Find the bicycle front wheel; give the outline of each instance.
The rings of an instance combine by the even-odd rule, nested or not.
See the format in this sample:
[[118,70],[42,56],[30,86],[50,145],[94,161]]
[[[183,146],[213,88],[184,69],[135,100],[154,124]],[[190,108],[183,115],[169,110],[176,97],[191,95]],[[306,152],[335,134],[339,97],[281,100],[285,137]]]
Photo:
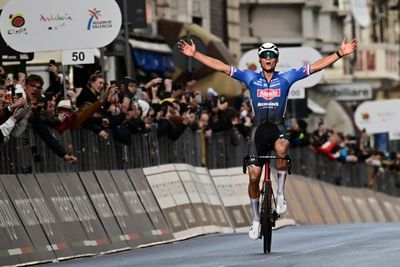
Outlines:
[[263,193],[264,195],[262,205],[262,227],[261,229],[263,241],[263,249],[265,254],[270,253],[271,249],[272,233],[272,217],[271,219],[272,213],[272,191],[270,186],[268,183],[264,183],[263,187]]

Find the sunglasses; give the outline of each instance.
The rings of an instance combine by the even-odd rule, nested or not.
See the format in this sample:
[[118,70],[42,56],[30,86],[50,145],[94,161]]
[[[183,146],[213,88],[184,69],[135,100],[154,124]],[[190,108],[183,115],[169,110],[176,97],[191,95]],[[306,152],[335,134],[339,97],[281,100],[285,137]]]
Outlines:
[[265,59],[268,58],[279,58],[277,57],[279,56],[274,53],[270,51],[265,51],[263,52],[258,56]]

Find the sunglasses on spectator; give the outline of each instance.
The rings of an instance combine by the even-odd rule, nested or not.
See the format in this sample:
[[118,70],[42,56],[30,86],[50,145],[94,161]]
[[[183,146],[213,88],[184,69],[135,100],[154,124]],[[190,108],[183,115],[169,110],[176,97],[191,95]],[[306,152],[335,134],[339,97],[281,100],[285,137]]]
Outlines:
[[266,51],[262,52],[259,56],[261,58],[265,58],[263,59],[270,58],[277,58],[278,56],[274,53],[270,51]]

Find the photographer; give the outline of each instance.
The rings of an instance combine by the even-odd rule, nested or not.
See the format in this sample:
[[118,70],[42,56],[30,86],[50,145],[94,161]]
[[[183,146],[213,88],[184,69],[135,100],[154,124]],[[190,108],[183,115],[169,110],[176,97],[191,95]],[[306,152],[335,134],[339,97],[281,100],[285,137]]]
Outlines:
[[217,100],[217,104],[213,109],[210,126],[212,129],[214,134],[215,133],[229,130],[233,128],[232,120],[234,113],[235,115],[235,110],[232,108],[228,107],[228,103],[227,98],[225,95],[220,95]]
[[[30,109],[26,100],[25,91],[20,87],[17,89],[12,89],[12,100],[11,105],[14,104],[13,113],[4,123],[0,125],[0,143],[7,143],[10,138],[16,126],[25,116],[27,113],[29,118],[30,114]],[[19,129],[18,134],[15,134],[14,133],[14,137],[17,135],[19,136],[21,132]],[[25,129],[26,125],[22,129],[22,133]],[[17,127],[17,128],[21,129],[22,125]],[[15,105],[16,101],[19,104]]]
[[98,135],[101,138],[105,140],[108,139],[108,133],[103,130],[103,117],[102,113],[106,113],[107,110],[110,105],[109,102],[117,89],[117,86],[114,84],[106,87],[104,76],[100,72],[96,72],[91,75],[88,82],[87,87],[83,89],[77,99],[76,104],[79,110],[76,114],[76,118],[71,125],[70,128],[71,129],[79,128],[82,124],[82,127],[92,131]]
[[50,60],[48,66],[49,80],[50,84],[48,88],[45,90],[44,94],[48,99],[52,96],[54,96],[61,95],[64,89],[63,82],[63,78],[64,79],[63,75],[59,73],[59,68],[56,63],[55,60]]

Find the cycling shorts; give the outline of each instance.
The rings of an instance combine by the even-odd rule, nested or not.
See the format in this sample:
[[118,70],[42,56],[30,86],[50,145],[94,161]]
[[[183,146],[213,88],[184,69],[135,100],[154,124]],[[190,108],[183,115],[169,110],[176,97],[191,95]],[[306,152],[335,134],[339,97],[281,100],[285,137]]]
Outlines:
[[[271,122],[267,121],[260,124],[256,126],[252,129],[251,139],[248,152],[250,156],[254,155],[261,156],[269,155],[272,150],[274,150],[274,146],[276,141],[281,138],[289,140],[285,126],[282,124],[275,124]],[[265,159],[257,159],[251,158],[249,162],[249,166],[253,165],[261,167],[265,164]]]

